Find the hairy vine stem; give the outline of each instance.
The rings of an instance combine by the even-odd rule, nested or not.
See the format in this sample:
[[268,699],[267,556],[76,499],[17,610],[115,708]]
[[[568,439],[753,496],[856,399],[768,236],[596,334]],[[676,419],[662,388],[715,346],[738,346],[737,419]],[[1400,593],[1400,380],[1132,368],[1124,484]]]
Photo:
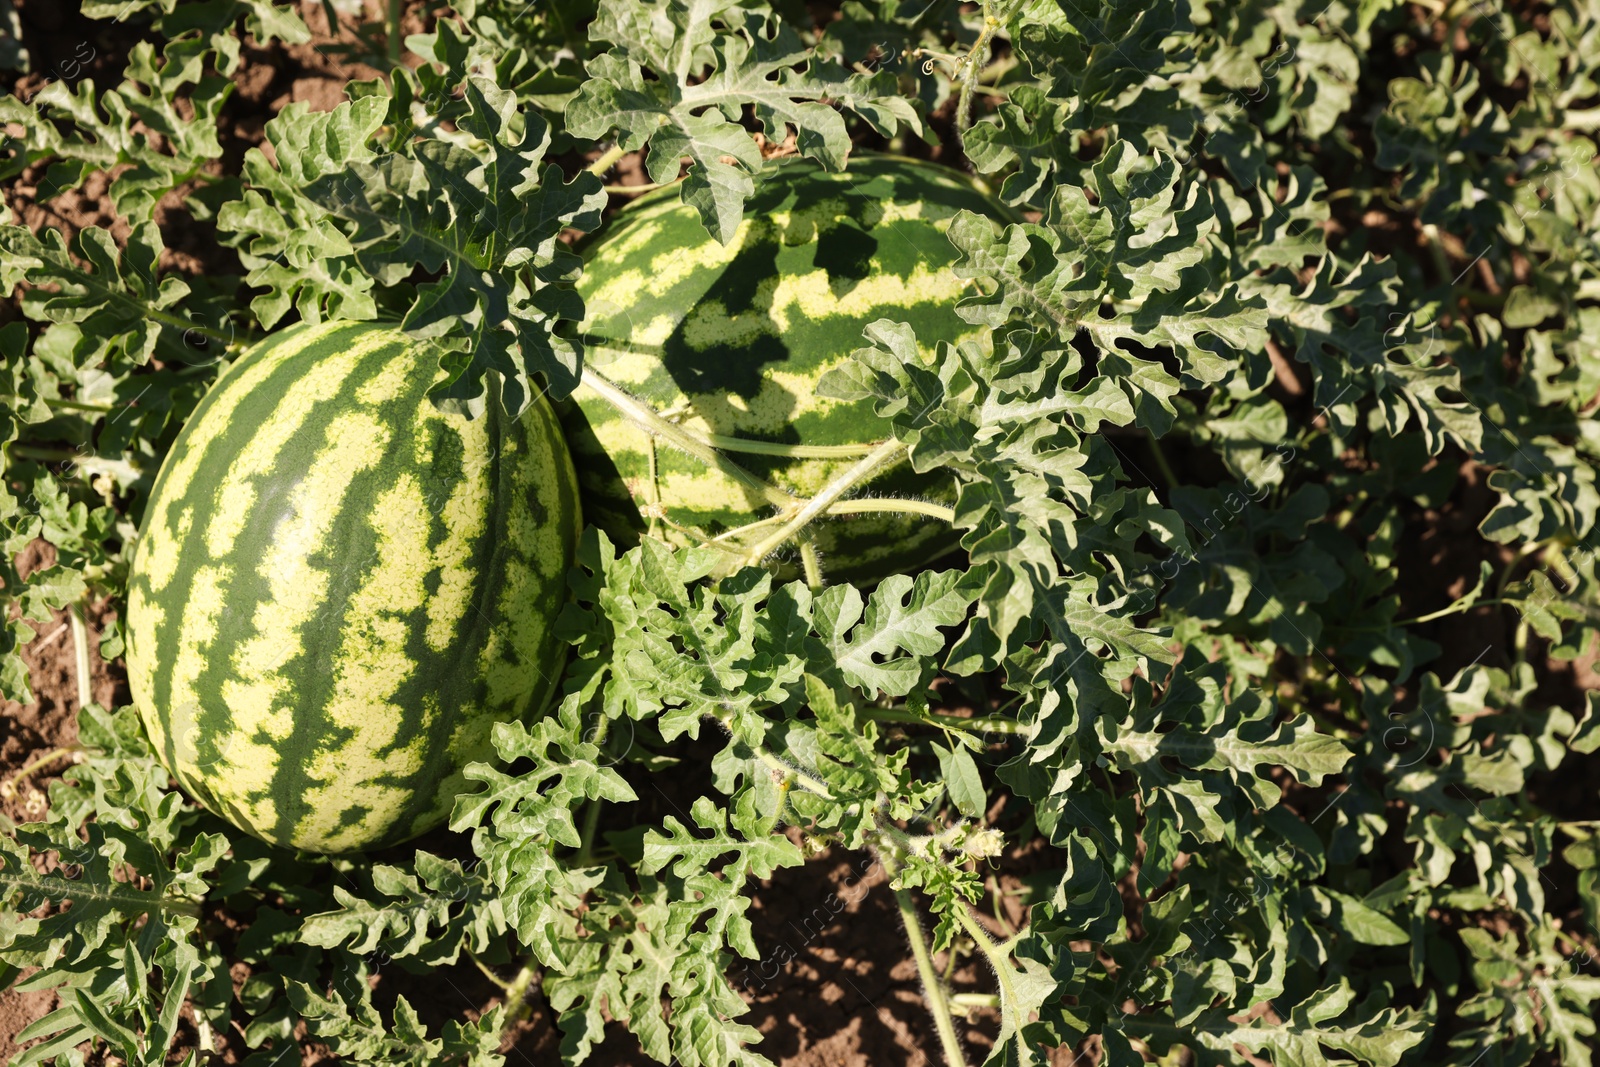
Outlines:
[[473,953],[467,950],[467,956],[486,978],[499,988],[505,991],[510,991],[511,983],[499,977]]
[[1008,0],[997,0],[982,4],[984,15],[983,26],[975,43],[957,65],[955,75],[961,79],[961,89],[958,99],[956,122],[957,133],[964,143],[965,134],[971,124],[971,104],[973,96],[980,84],[992,40],[1007,19],[1011,17],[1014,4]]
[[1464,603],[1464,597],[1439,610],[1411,618],[1397,621],[1389,625],[1396,626],[1417,625],[1467,611],[1479,607],[1499,605],[1510,602],[1500,598],[1493,598]]
[[387,55],[391,66],[400,65],[402,40],[401,36],[404,7],[403,0],[388,0],[386,18]]
[[906,448],[896,440],[890,439],[877,446],[874,450],[816,494],[776,532],[757,544],[748,554],[747,563],[758,564],[777,548],[826,511],[841,496],[885,467],[906,457]]
[[537,976],[537,970],[531,957],[512,980],[504,985],[507,1012],[502,1029],[502,1035],[517,1021],[526,1015],[526,1001],[528,992]]
[[762,748],[751,748],[756,758],[771,769],[786,777],[790,782],[824,799],[834,799],[831,792],[823,782],[784,762]]
[[[897,909],[907,936],[944,1055],[946,1067],[966,1067],[964,1053],[954,1028],[952,1012],[942,978],[936,970],[921,923],[908,889],[901,887],[894,890]],[[891,835],[889,842],[882,842],[876,850],[891,879],[897,876],[900,866],[895,851],[898,846]]]
[[870,453],[877,443],[838,445],[794,445],[733,437],[715,434],[707,434],[704,439],[716,448],[727,451],[797,458],[853,458]]
[[1157,467],[1169,491],[1181,483],[1164,452],[1155,434],[1147,430],[1146,434],[1148,442]]
[[953,525],[955,520],[954,508],[918,500],[890,498],[868,498],[836,501],[828,510],[830,514],[897,513],[919,514],[937,519]]
[[[849,500],[838,500],[827,509],[829,514],[907,513],[918,514],[953,523],[955,517],[953,509],[945,506],[917,500],[890,498],[861,498]],[[706,540],[707,544],[720,546],[733,542],[760,529],[765,529],[787,521],[788,513],[780,513],[726,531]]]
[[[578,867],[587,867],[592,861],[593,845],[603,801],[598,796],[587,800],[582,827],[580,831],[580,848],[575,861]],[[604,753],[610,719],[602,716],[594,732],[592,743]]]
[[963,717],[932,711],[917,713],[901,708],[871,708],[863,710],[866,716],[875,720],[950,728],[978,733],[1024,734],[1030,729],[1029,725],[1017,720],[998,717]]
[[632,186],[610,184],[603,187],[604,191],[610,195],[628,197],[642,195],[676,183],[648,183]]
[[81,762],[87,750],[82,744],[70,744],[51,749],[30,761],[17,771],[11,778],[0,784],[0,796],[14,795],[18,786],[33,774],[57,760],[68,757],[73,764]]
[[[704,540],[711,545],[725,544],[748,532],[776,525],[780,529],[756,543],[743,557],[746,564],[757,564],[824,514],[856,514],[885,512],[919,514],[954,524],[955,511],[947,506],[916,500],[869,498],[843,501],[842,496],[883,469],[907,458],[906,448],[893,438],[866,445],[816,446],[788,445],[693,433],[632,396],[597,369],[585,367],[582,382],[651,437],[652,445],[659,439],[723,473],[778,509],[778,514]],[[796,497],[763,480],[724,454],[722,449],[801,458],[862,458],[809,500]],[[808,564],[802,544],[802,563],[807,565],[807,580],[819,586],[821,574],[814,553]],[[651,453],[651,485],[654,492],[655,460]],[[652,526],[660,516],[651,508],[649,516]]]
[[901,888],[895,890],[896,904],[906,932],[934,1021],[946,1062],[946,1067],[965,1067],[964,1054],[953,1024],[953,1016],[941,978],[935,970],[927,942],[908,890]]
[[1001,1007],[1001,997],[997,994],[956,993],[949,998],[952,1005],[956,1007],[976,1007],[997,1008]]
[[955,910],[956,916],[963,929],[985,955],[995,972],[1001,987],[1001,1009],[1003,1014],[1014,1013],[1019,1000],[1012,978],[1012,967],[1010,953],[994,943],[988,934],[976,923],[965,903],[957,903]]
[[824,584],[823,576],[815,545],[811,540],[801,541],[800,547],[802,562],[806,580],[809,587],[814,590],[822,588]]
[[188,333],[193,333],[218,342],[231,350],[235,345],[235,339],[217,330],[197,325],[192,322],[158,309],[146,306],[145,311],[148,318],[162,325]]
[[592,367],[584,367],[583,382],[630,420],[647,432],[686,452],[732,478],[759,495],[768,503],[787,509],[796,502],[796,498],[759,478],[718,451],[709,443],[679,426],[663,418],[647,405],[640,402]]
[[[47,405],[53,408],[90,413],[108,413],[116,409],[118,405],[63,399],[53,399],[45,401]],[[0,398],[12,403],[28,403],[30,398],[25,397],[15,394],[0,394]]]

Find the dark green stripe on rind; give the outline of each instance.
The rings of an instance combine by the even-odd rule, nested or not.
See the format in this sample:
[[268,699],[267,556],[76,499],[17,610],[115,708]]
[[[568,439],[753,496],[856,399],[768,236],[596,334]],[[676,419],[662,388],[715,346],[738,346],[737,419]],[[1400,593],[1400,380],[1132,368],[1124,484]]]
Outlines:
[[[166,624],[159,629],[159,643],[149,650],[130,642],[129,661],[136,699],[144,706],[160,708],[176,728],[164,730],[162,750],[169,768],[196,761],[210,764],[218,758],[218,735],[196,716],[197,707],[174,707],[171,670],[151,672],[152,688],[142,695],[137,691],[143,665],[176,662],[185,601],[167,590],[192,591],[197,569],[217,567],[203,546],[206,522],[193,518],[183,539],[160,550],[164,560],[151,559],[151,534],[157,525],[176,526],[187,507],[201,514],[216,504],[206,490],[215,480],[204,475],[191,482],[185,493],[173,494],[169,481],[186,460],[197,460],[202,468],[218,464],[212,456],[236,457],[259,431],[262,422],[276,408],[275,399],[304,374],[304,367],[347,349],[353,337],[366,332],[359,323],[325,332],[309,345],[296,345],[300,331],[288,331],[267,340],[237,361],[226,376],[202,400],[173,447],[153,487],[141,538],[130,571],[130,585],[150,595],[152,566],[163,565],[172,572],[156,605],[167,609]],[[269,376],[242,393],[243,386],[253,375],[251,370],[282,356],[289,356]],[[204,447],[197,444],[200,426],[218,431]],[[239,405],[221,424],[213,412],[230,403]],[[179,779],[204,797],[204,785],[179,772]],[[270,501],[260,501],[260,508],[270,507]]]
[[[890,435],[869,402],[839,403],[815,397],[816,379],[866,343],[861,331],[876,318],[910,322],[929,354],[937,341],[980,340],[985,336],[954,313],[964,285],[952,272],[957,253],[944,233],[960,209],[998,216],[1003,210],[944,167],[858,153],[843,175],[828,174],[811,162],[792,163],[764,182],[733,241],[725,248],[708,236],[694,211],[678,202],[675,189],[651,194],[617,217],[585,251],[586,267],[578,286],[587,303],[588,363],[658,410],[672,412],[692,431],[787,444],[864,444]],[[644,529],[639,510],[658,492],[669,519],[713,535],[771,513],[765,503],[676,449],[655,448],[653,489],[649,440],[592,391],[580,389],[576,404],[562,409],[589,517],[625,543]],[[937,520],[900,514],[859,516],[817,528],[817,542],[836,577],[877,576],[923,562],[955,543],[952,531],[927,528]],[[852,463],[738,453],[731,457],[758,476],[798,496],[810,496]],[[948,477],[901,470],[864,486],[866,495],[906,495],[949,502],[954,490]],[[851,546],[873,538],[905,544],[903,553],[877,551],[869,561]]]
[[[395,448],[407,446],[390,440],[383,461],[354,475],[346,492],[346,505],[333,517],[333,526],[322,539],[323,549],[305,558],[312,568],[329,577],[322,608],[310,624],[299,629],[302,649],[280,671],[297,679],[295,702],[310,709],[325,706],[333,693],[339,650],[338,637],[349,623],[349,599],[367,583],[378,558],[377,534],[368,515],[351,501],[371,501],[412,465],[394,455]],[[352,733],[310,715],[300,715],[286,738],[256,737],[260,743],[273,743],[279,759],[270,790],[257,790],[247,798],[255,802],[270,796],[277,815],[272,825],[259,828],[269,840],[293,840],[296,826],[313,810],[308,791],[320,782],[308,773],[317,754],[340,749]],[[235,585],[231,591],[242,605],[272,604],[271,575],[261,569],[290,514],[265,509],[263,521],[237,542],[229,561],[236,565]],[[234,661],[242,645],[258,637],[251,619],[242,619],[207,650],[207,669],[195,691],[208,713],[210,727],[220,732],[230,727],[231,711],[223,686],[237,675]],[[330,447],[319,426],[302,433],[280,453],[270,481],[286,489],[309,475]],[[384,364],[406,357],[406,346],[397,341],[364,358],[335,394],[318,405],[330,414],[355,409],[355,394]],[[417,376],[396,401],[370,409],[377,423],[409,421],[428,384]],[[325,457],[321,463],[338,463],[338,457]],[[273,405],[264,402],[269,420]],[[361,813],[349,810],[347,818]]]
[[[268,840],[326,852],[375,847],[405,839],[443,820],[467,760],[490,759],[489,725],[542,705],[554,684],[561,648],[549,635],[578,533],[577,493],[571,465],[542,400],[514,424],[497,407],[475,424],[434,412],[424,394],[439,372],[436,354],[369,324],[289,330],[241,358],[185,428],[159,478],[130,577],[130,674],[139,706],[177,778],[208,806]],[[230,475],[294,411],[293,391],[335,370],[341,373],[302,412],[305,420],[253,480]],[[486,649],[494,643],[527,689],[491,702]],[[255,489],[251,517],[224,547],[230,492]],[[227,390],[278,355],[287,358],[230,411]],[[518,571],[532,576],[527,597],[505,602],[504,587]],[[189,507],[196,517],[177,538],[151,537]],[[206,580],[221,578],[212,626],[203,628]],[[475,490],[484,494],[481,524],[461,524]],[[186,455],[198,463],[187,487],[170,480]],[[295,521],[314,513],[328,521],[320,533]],[[523,542],[504,525],[520,516]],[[326,438],[338,429],[345,433],[335,453]],[[385,382],[395,389],[385,400],[371,394]],[[483,471],[481,488],[466,472]]]

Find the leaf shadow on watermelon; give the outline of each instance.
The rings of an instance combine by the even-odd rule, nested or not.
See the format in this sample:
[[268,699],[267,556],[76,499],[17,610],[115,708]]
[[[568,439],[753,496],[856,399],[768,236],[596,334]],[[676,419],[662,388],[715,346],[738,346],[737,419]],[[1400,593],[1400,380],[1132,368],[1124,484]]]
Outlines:
[[577,402],[570,397],[550,400],[569,444],[572,459],[584,489],[582,508],[585,523],[602,528],[624,550],[637,544],[647,530],[645,521],[620,471],[611,456],[600,443]]
[[[869,230],[881,220],[884,211],[877,201],[861,198],[859,211],[849,214],[847,223],[818,230],[815,212],[835,197],[831,189],[804,185],[792,188],[779,187],[753,201],[750,223],[755,232],[745,238],[742,248],[693,308],[688,309],[661,348],[662,365],[685,396],[726,391],[751,401],[761,389],[769,365],[789,362],[792,352],[771,312],[772,289],[762,285],[779,275],[778,254],[781,246],[814,245],[813,265],[825,272],[836,299],[844,296],[868,277],[879,243]],[[759,328],[740,342],[695,347],[688,338],[699,309],[715,307],[731,320],[751,316]],[[770,214],[786,199],[790,222],[781,230]]]

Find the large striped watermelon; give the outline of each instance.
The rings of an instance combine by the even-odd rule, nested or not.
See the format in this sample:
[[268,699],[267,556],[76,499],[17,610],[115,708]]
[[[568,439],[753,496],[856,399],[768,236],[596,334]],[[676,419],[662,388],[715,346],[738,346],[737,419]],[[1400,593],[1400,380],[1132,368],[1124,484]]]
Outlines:
[[129,574],[127,660],[132,693],[155,747],[179,783],[212,811],[269,842],[327,853],[398,843],[438,824],[447,816],[467,761],[490,758],[492,724],[536,712],[551,693],[563,655],[549,625],[559,611],[580,522],[574,471],[551,409],[541,400],[513,421],[492,394],[487,413],[474,420],[439,413],[424,395],[440,374],[437,351],[387,327],[349,322],[284,330],[244,354],[203,400],[173,445],[154,486]]
[[[829,173],[812,162],[786,161],[760,188],[730,244],[719,245],[673,188],[650,194],[617,216],[585,251],[586,268],[578,287],[586,301],[586,365],[705,440],[714,436],[789,445],[840,446],[870,443],[892,435],[869,401],[842,403],[815,394],[817,379],[864,344],[863,327],[880,317],[910,322],[924,345],[984,336],[954,313],[965,284],[951,270],[957,254],[944,231],[961,208],[993,215],[1002,210],[947,167],[858,152],[845,173]],[[561,412],[584,493],[586,516],[624,544],[640,536],[653,509],[666,516],[654,532],[677,544],[690,539],[673,525],[713,537],[773,514],[769,504],[730,477],[682,451],[661,445],[586,385]],[[919,564],[954,546],[955,535],[947,523],[917,515],[876,513],[833,517],[815,528],[816,543],[830,575],[867,580]],[[809,497],[860,456],[800,458],[730,450],[726,455],[757,476],[798,497]],[[868,483],[860,495],[951,500],[954,484],[937,472],[919,476],[903,463]]]

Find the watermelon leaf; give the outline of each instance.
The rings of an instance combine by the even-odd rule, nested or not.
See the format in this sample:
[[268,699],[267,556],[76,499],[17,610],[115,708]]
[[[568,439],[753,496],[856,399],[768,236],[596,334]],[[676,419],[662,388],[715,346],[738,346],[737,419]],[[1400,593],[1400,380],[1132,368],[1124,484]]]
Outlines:
[[218,214],[218,227],[239,251],[248,284],[267,290],[253,299],[251,308],[264,326],[271,328],[293,309],[307,322],[341,318],[372,319],[378,315],[372,293],[373,279],[360,269],[347,236],[306,191],[309,184],[374,157],[370,142],[387,116],[390,104],[382,98],[368,97],[341,104],[328,113],[313,113],[303,104],[290,104],[264,127],[265,143],[271,146],[275,166],[258,147],[246,154],[243,169],[251,184],[241,198],[224,204]]
[[[464,87],[471,110],[462,123],[487,145],[487,157],[443,141],[421,141],[412,156],[396,154],[349,162],[343,171],[325,175],[304,187],[308,198],[353,226],[349,238],[359,265],[383,286],[398,286],[416,269],[440,279],[419,284],[401,326],[420,337],[464,336],[468,343],[466,356],[450,360],[451,377],[432,394],[442,410],[478,414],[485,401],[483,374],[490,369],[501,375],[505,408],[516,416],[544,389],[562,398],[577,384],[582,346],[555,333],[559,321],[582,319],[582,301],[565,285],[578,272],[578,259],[555,240],[566,226],[593,229],[604,201],[596,177],[583,173],[567,184],[557,167],[538,168],[550,140],[547,126],[537,114],[524,117],[507,110],[513,98],[486,81],[470,78]],[[542,374],[548,384],[541,389],[533,377]]]
[[735,119],[748,105],[772,144],[794,136],[800,154],[819,160],[830,170],[843,170],[850,150],[845,124],[833,105],[848,107],[882,135],[891,137],[902,124],[920,132],[920,119],[886,74],[849,74],[826,63],[762,3],[721,0],[687,3],[677,0],[602,0],[590,39],[611,43],[614,48],[588,62],[588,79],[566,110],[566,121],[576,136],[601,139],[616,130],[620,147],[630,151],[650,145],[646,166],[653,182],[668,183],[678,178],[681,156],[692,161],[680,195],[698,211],[706,227],[722,244],[730,243],[759,179],[762,153]]
[[891,576],[877,587],[863,609],[863,597],[853,586],[839,585],[826,590],[814,605],[814,622],[845,682],[870,695],[878,691],[894,697],[905,696],[930,680],[917,660],[937,654],[946,644],[941,628],[957,626],[965,620],[979,587],[970,572],[925,572],[914,579],[901,575]]
[[174,349],[181,346],[185,332],[197,326],[184,318],[178,306],[192,291],[185,281],[175,276],[158,277],[157,264],[164,247],[156,224],[143,223],[130,235],[126,247],[120,250],[108,232],[95,226],[82,230],[69,248],[59,229],[48,231],[42,240],[21,227],[0,227],[0,246],[20,280],[51,287],[28,294],[34,316],[50,322],[75,324],[79,341],[72,354],[73,362],[86,365],[110,358],[137,364],[146,364],[163,340]]
[[358,896],[339,885],[333,890],[339,909],[305,917],[298,936],[303,943],[328,948],[343,946],[363,956],[381,950],[386,958],[408,957],[429,965],[453,964],[462,950],[483,955],[505,928],[504,916],[488,882],[481,872],[464,870],[459,861],[442,859],[419,850],[415,858],[415,872],[388,865],[377,865],[371,871],[372,889],[379,899]]

